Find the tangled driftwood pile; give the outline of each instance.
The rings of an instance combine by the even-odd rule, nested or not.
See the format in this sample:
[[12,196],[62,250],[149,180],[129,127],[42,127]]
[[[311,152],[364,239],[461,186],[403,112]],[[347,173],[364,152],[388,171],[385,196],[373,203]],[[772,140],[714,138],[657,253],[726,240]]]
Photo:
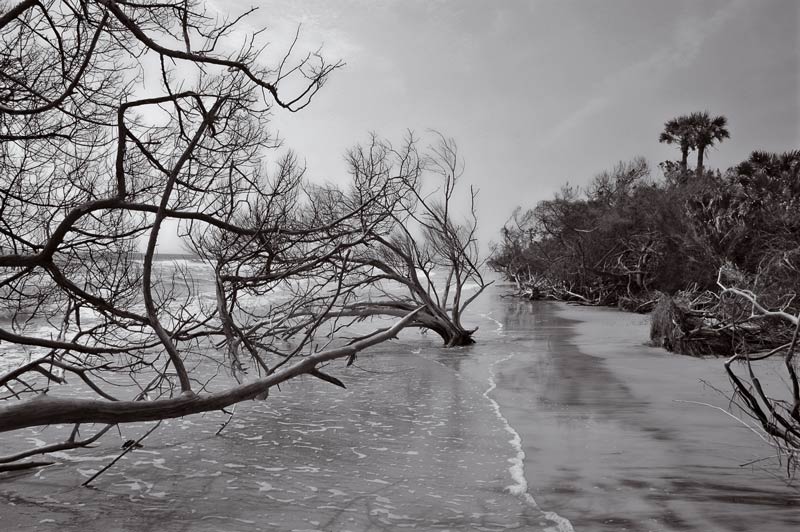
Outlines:
[[657,303],[651,315],[651,323],[650,336],[652,343],[673,352],[695,356],[712,355],[723,355],[731,351],[731,337],[724,331],[719,331],[707,323],[703,312],[691,309],[684,301],[679,305],[672,296],[663,294]]
[[773,348],[785,343],[790,332],[784,323],[766,316],[753,316],[746,302],[720,298],[712,292],[695,293],[682,291],[673,297],[665,294],[661,296],[652,312],[650,336],[652,343],[673,352],[694,356],[730,356],[735,352],[753,352]]

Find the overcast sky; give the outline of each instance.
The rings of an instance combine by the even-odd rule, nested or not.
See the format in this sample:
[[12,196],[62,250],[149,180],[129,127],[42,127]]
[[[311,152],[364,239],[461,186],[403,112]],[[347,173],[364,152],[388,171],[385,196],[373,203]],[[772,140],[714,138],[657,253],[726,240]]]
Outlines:
[[[566,181],[580,185],[618,161],[644,155],[655,169],[660,161],[679,158],[676,149],[657,142],[664,121],[677,115],[703,110],[728,117],[731,138],[709,153],[708,165],[725,168],[743,159],[754,149],[781,151],[800,147],[800,3],[796,0],[676,0],[418,1],[320,1],[261,1],[249,24],[272,28],[270,40],[278,47],[301,22],[304,47],[321,45],[329,58],[345,60],[346,67],[336,72],[308,109],[296,114],[276,112],[275,122],[285,140],[307,163],[310,178],[338,181],[345,173],[343,151],[372,132],[400,141],[405,130],[435,128],[455,138],[466,161],[465,181],[478,186],[482,241],[498,238],[500,228],[516,206],[530,207],[551,196]],[[217,0],[216,4],[240,13],[250,2]]]

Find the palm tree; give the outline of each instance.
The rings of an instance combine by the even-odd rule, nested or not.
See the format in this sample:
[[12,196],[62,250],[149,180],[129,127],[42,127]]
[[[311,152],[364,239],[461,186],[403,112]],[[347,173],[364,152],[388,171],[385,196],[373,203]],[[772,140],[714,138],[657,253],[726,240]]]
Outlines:
[[681,152],[681,168],[686,171],[689,151],[695,147],[690,120],[690,116],[684,115],[679,117],[671,119],[664,124],[664,129],[660,135],[659,142],[670,144],[677,144]]
[[726,117],[722,116],[711,117],[707,111],[692,113],[689,117],[689,124],[694,144],[697,150],[697,167],[696,171],[698,176],[702,175],[704,167],[704,158],[706,149],[714,145],[715,142],[720,141],[729,137],[729,131],[726,129],[727,121]]
[[800,150],[795,150],[779,153],[781,154],[757,150],[752,152],[748,159],[737,166],[736,169],[739,174],[744,176],[751,177],[761,172],[771,175],[789,174],[790,180],[795,181],[800,177]]
[[739,164],[735,169],[740,178],[746,178],[744,181],[769,190],[774,195],[785,199],[796,198],[800,199],[800,150],[794,150],[781,153],[774,153],[763,151],[754,151],[747,160]]

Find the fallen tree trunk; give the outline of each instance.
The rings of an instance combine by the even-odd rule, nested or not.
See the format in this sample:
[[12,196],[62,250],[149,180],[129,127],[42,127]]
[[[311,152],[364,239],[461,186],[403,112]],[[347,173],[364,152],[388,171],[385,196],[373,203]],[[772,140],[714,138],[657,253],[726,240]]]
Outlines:
[[[455,347],[475,344],[473,336],[477,329],[466,329],[448,317],[446,312],[433,312],[428,306],[420,308],[412,320],[407,323],[406,327],[413,327],[433,331],[441,338],[445,347]],[[335,317],[357,317],[364,318],[386,316],[404,316],[416,308],[409,303],[397,301],[371,301],[350,304],[335,313]]]
[[319,372],[318,367],[322,363],[341,358],[351,357],[363,349],[393,338],[416,317],[418,309],[408,313],[391,327],[362,338],[348,345],[315,353],[253,382],[233,387],[218,393],[206,394],[184,393],[176,397],[151,401],[116,401],[53,397],[42,394],[31,400],[0,408],[0,433],[28,427],[54,424],[77,423],[100,423],[111,424],[159,420],[180,417],[192,414],[221,409],[236,403],[261,396],[271,387],[303,374],[333,378]]

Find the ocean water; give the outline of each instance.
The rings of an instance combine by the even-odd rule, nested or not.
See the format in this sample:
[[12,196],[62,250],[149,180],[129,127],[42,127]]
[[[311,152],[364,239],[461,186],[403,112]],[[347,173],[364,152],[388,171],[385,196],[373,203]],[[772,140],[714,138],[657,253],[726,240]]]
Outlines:
[[[437,337],[406,331],[398,339],[361,354],[352,368],[336,362],[326,369],[347,384],[346,391],[313,378],[301,378],[272,391],[268,400],[239,404],[223,433],[214,435],[229,416],[219,412],[167,421],[144,441],[144,447],[128,454],[87,489],[79,484],[119,454],[122,441],[141,436],[153,424],[132,424],[108,434],[95,448],[54,455],[57,464],[37,471],[0,475],[0,522],[9,530],[255,531],[508,530],[555,531],[584,530],[686,531],[797,530],[800,525],[800,493],[785,483],[774,463],[740,464],[771,455],[771,448],[735,421],[703,403],[726,406],[726,399],[706,384],[726,385],[720,361],[682,358],[645,346],[646,325],[640,316],[548,303],[527,303],[503,297],[503,287],[493,287],[472,306],[464,322],[480,327],[475,346],[443,350]],[[59,427],[0,436],[2,450],[48,442]]]

